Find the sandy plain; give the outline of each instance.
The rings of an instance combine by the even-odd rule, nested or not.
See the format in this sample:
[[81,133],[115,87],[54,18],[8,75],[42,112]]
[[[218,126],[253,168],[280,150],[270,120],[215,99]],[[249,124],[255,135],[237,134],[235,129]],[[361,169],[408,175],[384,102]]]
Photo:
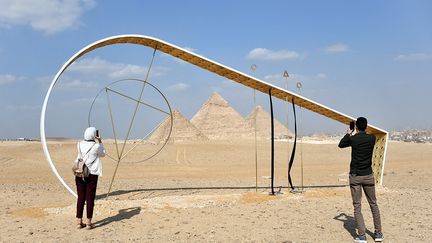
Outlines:
[[[293,144],[281,142],[276,144],[276,164],[275,183],[277,192],[281,186],[282,195],[268,196],[269,189],[270,161],[269,142],[258,144],[258,176],[256,180],[254,143],[250,142],[208,142],[196,144],[170,144],[151,160],[140,163],[121,161],[110,197],[105,198],[116,162],[108,158],[103,159],[104,173],[99,180],[94,220],[97,227],[92,230],[79,230],[75,228],[75,199],[60,183],[51,171],[39,142],[0,142],[1,203],[0,212],[0,242],[173,242],[351,242],[356,232],[349,189],[347,185],[347,173],[350,150],[340,150],[335,143],[303,143],[303,149],[298,150],[292,175],[295,186],[301,185],[301,155],[303,154],[305,192],[296,194],[289,193],[287,187],[287,158]],[[432,237],[432,144],[389,142],[383,186],[377,187],[377,195],[382,217],[385,242],[430,242]],[[70,186],[74,188],[70,167],[76,155],[76,146],[74,141],[54,141],[49,143],[50,153],[60,174]],[[364,197],[363,211],[369,234],[374,230],[369,208]],[[151,152],[151,146],[145,146],[130,155],[131,159]],[[113,142],[106,142],[107,151],[114,151]],[[373,242],[372,237],[368,234],[368,241]]]

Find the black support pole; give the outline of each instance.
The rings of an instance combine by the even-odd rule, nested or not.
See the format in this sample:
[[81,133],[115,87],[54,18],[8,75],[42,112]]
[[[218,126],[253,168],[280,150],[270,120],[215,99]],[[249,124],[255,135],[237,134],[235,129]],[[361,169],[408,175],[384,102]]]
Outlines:
[[270,108],[271,116],[271,195],[273,195],[275,194],[274,189],[274,124],[273,109],[272,98],[271,89],[269,89]]
[[290,173],[294,162],[296,150],[297,138],[298,134],[297,133],[297,123],[296,114],[295,101],[293,97],[291,103],[292,103],[294,118],[294,130],[295,128],[294,142],[290,159],[288,167],[288,179],[289,185],[291,188],[291,192],[294,192],[295,190],[294,186],[293,186],[291,177]]

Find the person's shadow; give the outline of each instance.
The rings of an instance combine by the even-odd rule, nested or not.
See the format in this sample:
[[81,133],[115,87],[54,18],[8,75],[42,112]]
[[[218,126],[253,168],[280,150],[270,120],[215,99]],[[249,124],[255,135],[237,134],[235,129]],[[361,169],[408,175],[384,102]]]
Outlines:
[[[340,213],[340,214],[334,217],[334,219],[339,221],[343,222],[343,227],[350,233],[353,238],[357,237],[356,227],[356,223],[354,217],[346,215],[345,213]],[[370,231],[366,229],[366,233],[370,235],[371,236],[373,236],[373,233]]]
[[356,223],[354,217],[346,215],[345,213],[340,213],[340,214],[334,217],[334,219],[339,221],[343,222],[343,226],[351,235],[354,239],[357,235],[356,230]]
[[121,221],[123,220],[132,218],[134,216],[139,214],[141,210],[141,207],[130,207],[132,208],[123,209],[119,210],[118,214],[101,220],[94,223],[95,227],[101,227],[110,223],[117,221]]

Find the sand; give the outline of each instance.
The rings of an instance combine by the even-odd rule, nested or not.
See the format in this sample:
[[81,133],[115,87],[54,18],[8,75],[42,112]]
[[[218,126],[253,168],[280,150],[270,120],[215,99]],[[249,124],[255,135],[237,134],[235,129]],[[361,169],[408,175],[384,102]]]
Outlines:
[[[282,195],[268,196],[269,156],[269,143],[259,143],[258,158],[258,191],[255,190],[255,164],[253,142],[209,142],[198,144],[170,144],[159,155],[148,161],[141,163],[121,162],[110,198],[104,198],[116,163],[108,158],[103,159],[104,175],[100,177],[94,219],[97,227],[91,231],[75,229],[75,198],[66,191],[51,171],[43,155],[41,144],[37,142],[0,142],[1,201],[0,214],[0,242],[79,242],[83,241],[104,242],[276,242],[350,242],[355,232],[351,200],[347,180],[349,150],[339,150],[334,143],[303,143],[304,182],[306,192],[294,194],[288,192],[286,174],[288,149],[293,144],[277,143],[275,185],[281,186]],[[386,242],[428,242],[432,237],[432,190],[432,145],[389,142],[383,186],[376,187]],[[75,155],[75,143],[68,141],[54,141],[49,144],[50,151],[60,173],[68,184],[74,186],[70,168]],[[293,173],[294,185],[301,185],[300,169],[301,159],[299,150]],[[369,234],[374,230],[369,208],[364,198],[363,211]],[[150,153],[153,148],[148,144],[130,155],[132,161],[142,153]],[[107,148],[112,151],[113,143],[106,143]],[[370,234],[367,239],[372,242]]]

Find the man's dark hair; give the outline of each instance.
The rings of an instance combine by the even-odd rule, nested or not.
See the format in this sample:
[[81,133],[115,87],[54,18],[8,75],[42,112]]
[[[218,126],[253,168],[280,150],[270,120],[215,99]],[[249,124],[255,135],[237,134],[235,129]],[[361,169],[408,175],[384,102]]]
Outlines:
[[358,117],[360,118],[357,118],[356,122],[356,126],[359,131],[365,131],[367,127],[367,119],[363,117]]

